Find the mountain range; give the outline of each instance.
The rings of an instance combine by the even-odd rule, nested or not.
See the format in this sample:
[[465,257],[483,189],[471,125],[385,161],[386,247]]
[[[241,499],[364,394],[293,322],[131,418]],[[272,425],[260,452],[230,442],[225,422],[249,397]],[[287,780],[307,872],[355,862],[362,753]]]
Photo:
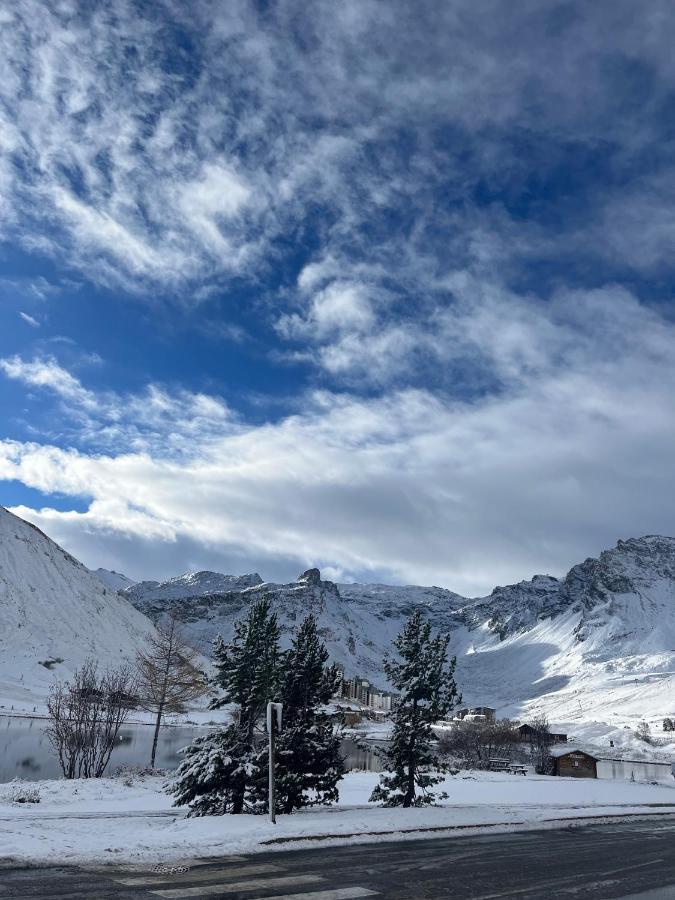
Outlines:
[[411,610],[420,606],[435,627],[451,632],[451,649],[458,659],[458,680],[468,703],[498,707],[504,714],[519,714],[528,709],[543,709],[558,720],[622,720],[675,714],[675,539],[660,535],[619,541],[617,546],[573,567],[563,579],[541,574],[514,585],[497,587],[487,597],[465,598],[444,588],[374,584],[338,584],[322,579],[317,569],[310,569],[289,585],[264,582],[257,574],[236,576],[207,572],[190,573],[163,583],[143,582],[127,587],[123,593],[135,607],[156,622],[172,606],[177,606],[188,632],[205,653],[216,634],[231,635],[233,623],[255,598],[269,597],[281,623],[291,629],[310,610],[315,613],[331,655],[350,674],[364,675],[380,686],[387,685],[381,661]]
[[322,578],[318,569],[309,569],[289,584],[265,582],[259,574],[186,573],[166,581],[133,581],[117,572],[90,571],[33,526],[0,507],[0,706],[44,696],[54,676],[66,677],[86,656],[95,655],[103,665],[132,657],[170,607],[177,607],[189,636],[207,656],[215,635],[231,636],[234,623],[256,599],[268,596],[287,634],[312,610],[332,657],[349,674],[363,675],[382,688],[387,686],[381,661],[409,613],[420,606],[435,628],[451,632],[451,650],[457,657],[457,678],[467,704],[495,706],[504,716],[543,710],[556,722],[604,722],[619,726],[675,714],[675,538],[652,536],[619,541],[615,547],[572,567],[563,579],[541,574],[514,585],[497,587],[486,597],[466,598],[444,588],[374,584],[337,584]]

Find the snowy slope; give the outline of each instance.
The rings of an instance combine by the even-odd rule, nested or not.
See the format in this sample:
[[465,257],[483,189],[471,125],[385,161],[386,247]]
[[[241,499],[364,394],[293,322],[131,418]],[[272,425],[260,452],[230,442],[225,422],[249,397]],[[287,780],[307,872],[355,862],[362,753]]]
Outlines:
[[33,526],[0,507],[0,705],[11,706],[15,700],[18,709],[32,703],[41,705],[55,676],[65,678],[90,655],[103,667],[132,659],[153,628],[149,621],[115,591],[104,586],[98,577]]
[[102,568],[98,568],[93,573],[102,581],[104,585],[116,591],[120,591],[133,586],[135,582],[124,574],[116,572],[113,570],[107,570]]
[[[503,714],[524,715],[538,709],[578,731],[583,723],[602,721],[619,726],[675,714],[675,538],[649,536],[619,542],[615,548],[573,567],[563,580],[544,575],[511,586],[498,587],[487,597],[468,599],[439,587],[339,584],[321,580],[318,570],[309,570],[297,582],[285,585],[262,583],[248,588],[198,592],[192,575],[172,580],[171,602],[179,598],[178,584],[189,584],[181,600],[183,618],[204,650],[216,634],[230,635],[234,622],[255,598],[268,595],[282,623],[292,628],[310,608],[316,613],[331,655],[351,674],[360,674],[383,686],[382,658],[405,619],[416,606],[422,607],[434,626],[452,632],[451,650],[458,656],[458,678],[466,703],[497,706]],[[160,617],[170,603],[161,586],[146,591],[142,582],[125,593],[150,618]],[[233,586],[236,576],[220,576]]]

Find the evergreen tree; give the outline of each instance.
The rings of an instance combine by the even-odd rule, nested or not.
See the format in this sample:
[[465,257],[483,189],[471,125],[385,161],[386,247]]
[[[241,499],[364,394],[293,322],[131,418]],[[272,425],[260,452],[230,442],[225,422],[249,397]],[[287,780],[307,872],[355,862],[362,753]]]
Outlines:
[[256,780],[257,751],[246,739],[246,735],[238,725],[234,724],[228,727],[197,738],[183,752],[184,756],[177,771],[177,781],[170,790],[175,798],[174,805],[190,805],[190,816],[237,814],[245,811],[258,811],[256,799],[251,802],[250,791],[252,782]]
[[431,789],[443,779],[436,773],[443,770],[443,766],[431,749],[433,723],[446,715],[460,700],[454,677],[456,659],[447,660],[449,634],[442,634],[432,638],[430,624],[423,621],[421,610],[415,610],[394,643],[399,659],[386,658],[384,666],[387,676],[400,695],[394,711],[394,729],[389,747],[383,754],[391,769],[381,775],[380,782],[371,795],[371,801],[380,801],[386,806],[419,806],[432,803],[435,797]]
[[219,637],[214,644],[214,665],[216,672],[213,682],[223,693],[209,705],[216,710],[228,704],[238,705],[237,720],[228,727],[195,740],[185,751],[185,757],[178,768],[176,785],[172,788],[176,805],[187,804],[191,806],[191,815],[239,814],[245,811],[260,812],[264,810],[264,801],[260,794],[262,727],[268,700],[277,700],[279,688],[279,627],[268,600],[263,599],[252,605],[246,618],[236,623],[232,642],[227,644]]
[[[339,674],[336,668],[327,666],[328,652],[319,636],[315,617],[310,614],[305,618],[293,640],[290,650],[284,655],[280,683],[280,697],[283,704],[283,727],[277,739],[277,754],[276,773],[278,813],[288,813],[305,806],[335,802],[338,798],[337,785],[345,770],[340,752],[341,737],[320,707],[329,702],[338,684]],[[265,786],[264,793],[266,799],[268,790]]]

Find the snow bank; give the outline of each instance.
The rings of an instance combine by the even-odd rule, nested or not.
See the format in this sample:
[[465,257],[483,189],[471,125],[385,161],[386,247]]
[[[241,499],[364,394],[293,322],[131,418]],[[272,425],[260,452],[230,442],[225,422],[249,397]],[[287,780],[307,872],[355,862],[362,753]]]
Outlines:
[[[553,826],[587,817],[675,813],[675,787],[530,776],[513,776],[501,773],[467,773],[447,778],[443,787],[451,796],[439,807],[409,810],[376,808],[366,802],[378,777],[373,773],[349,773],[340,786],[340,804],[280,817],[275,827],[262,816],[232,816],[186,819],[184,809],[172,809],[170,797],[163,791],[168,780],[156,777],[135,778],[128,785],[117,779],[39,782],[40,805],[3,803],[0,788],[0,857],[31,861],[145,863],[154,861],[258,851],[300,845],[311,839],[313,846],[323,843],[391,840],[412,831],[412,837],[438,836],[439,831],[429,830],[421,834],[414,829],[458,829],[459,834],[478,827],[502,830]],[[276,843],[280,840],[294,839],[292,843]]]

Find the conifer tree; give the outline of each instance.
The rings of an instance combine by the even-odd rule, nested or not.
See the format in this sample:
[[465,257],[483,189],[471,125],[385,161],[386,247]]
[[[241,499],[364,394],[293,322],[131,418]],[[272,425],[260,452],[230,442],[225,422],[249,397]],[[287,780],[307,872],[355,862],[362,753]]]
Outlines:
[[389,747],[383,754],[391,769],[380,776],[380,783],[371,794],[371,801],[380,801],[386,806],[420,806],[434,802],[435,797],[432,788],[443,779],[438,774],[444,767],[432,751],[432,724],[446,715],[460,700],[454,676],[456,659],[447,660],[449,634],[441,634],[432,638],[430,624],[423,621],[421,610],[415,610],[394,643],[398,658],[385,660],[384,668],[389,679],[400,695],[395,707],[393,735]]
[[155,634],[150,636],[145,647],[137,653],[136,687],[141,707],[155,714],[155,725],[151,753],[150,765],[154,768],[160,728],[165,713],[184,712],[187,703],[200,697],[206,692],[207,684],[206,677],[199,667],[199,654],[189,643],[181,628],[177,609],[171,609],[167,621],[157,625]]
[[176,798],[175,805],[189,804],[191,815],[239,814],[245,811],[260,812],[264,809],[264,800],[256,787],[260,782],[262,730],[267,702],[276,699],[279,688],[279,627],[268,600],[263,599],[252,605],[246,618],[236,623],[232,642],[227,644],[219,637],[214,644],[214,684],[222,694],[209,705],[216,710],[228,704],[237,704],[236,721],[228,727],[196,739],[185,751],[185,757],[178,768],[177,781],[172,791]]
[[[339,673],[334,666],[328,666],[328,651],[319,636],[315,617],[311,613],[303,621],[292,641],[290,650],[284,654],[281,667],[279,696],[283,704],[283,727],[277,739],[276,783],[277,787],[277,811],[286,814],[305,806],[333,802],[338,799],[337,785],[344,772],[344,766],[340,751],[341,737],[321,708],[331,699],[339,680]],[[261,784],[261,792],[267,799],[267,787]]]

